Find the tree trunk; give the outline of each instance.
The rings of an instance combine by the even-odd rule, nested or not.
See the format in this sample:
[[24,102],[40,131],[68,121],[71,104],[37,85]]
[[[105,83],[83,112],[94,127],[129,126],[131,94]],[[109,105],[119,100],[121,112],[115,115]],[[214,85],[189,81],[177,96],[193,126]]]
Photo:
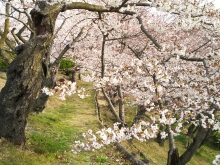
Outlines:
[[205,128],[201,127],[203,126],[197,126],[199,127],[198,130],[198,131],[195,138],[193,138],[193,142],[187,149],[180,157],[181,164],[184,165],[188,162],[189,162],[192,157],[195,153],[198,148],[202,145],[207,136],[207,133],[209,133],[209,129]]
[[167,125],[168,136],[169,140],[169,147],[168,156],[167,165],[181,165],[180,162],[180,160],[178,150],[175,146],[175,144],[173,134],[171,130],[171,126],[169,125]]
[[158,134],[157,133],[157,138],[154,140],[158,143],[159,143],[160,146],[164,146],[165,141],[166,139],[165,138],[161,138],[161,132],[164,132],[165,130],[165,126],[163,125],[161,125],[159,129],[160,130]]
[[136,123],[144,118],[146,110],[145,106],[141,105],[139,105],[137,111],[137,113],[132,123],[132,125],[136,124]]
[[133,165],[146,165],[149,163],[146,163],[140,160],[135,156],[128,152],[123,146],[116,142],[117,143],[114,143],[116,147],[120,152],[124,154],[125,157],[131,161]]
[[45,49],[42,45],[46,42],[46,37],[36,37],[31,40],[25,44],[23,50],[10,65],[7,74],[7,81],[5,86],[2,90],[0,94],[0,101],[1,99],[0,108],[0,126],[1,124],[0,132],[0,136],[6,138],[15,144],[21,144],[25,142],[25,136],[24,131],[26,124],[27,117],[29,112],[33,109],[35,100],[38,96],[40,91],[44,76],[42,66],[42,61],[45,54]]
[[30,40],[26,43],[17,47],[17,56],[14,61],[10,65],[7,74],[7,80],[6,84],[2,90],[0,94],[0,126],[0,137],[4,137],[13,143],[17,145],[25,145],[25,127],[27,122],[28,114],[32,111],[42,111],[47,100],[48,96],[40,92],[44,85],[52,84],[53,77],[52,79],[53,74],[48,73],[50,69],[48,63],[49,58],[48,55],[53,34],[53,30],[55,25],[55,21],[60,10],[60,5],[58,4],[49,5],[44,1],[37,1],[36,4],[40,10],[33,9],[31,12],[32,19],[34,23],[35,27],[36,36]]
[[107,101],[111,112],[114,116],[117,121],[118,122],[122,123],[121,119],[120,118],[116,112],[116,111],[113,105],[112,104],[110,99],[103,88],[102,87],[102,91],[104,96]]
[[124,107],[123,99],[123,95],[121,89],[121,85],[117,85],[118,94],[119,98],[119,116],[122,122],[122,126],[124,126],[125,122]]

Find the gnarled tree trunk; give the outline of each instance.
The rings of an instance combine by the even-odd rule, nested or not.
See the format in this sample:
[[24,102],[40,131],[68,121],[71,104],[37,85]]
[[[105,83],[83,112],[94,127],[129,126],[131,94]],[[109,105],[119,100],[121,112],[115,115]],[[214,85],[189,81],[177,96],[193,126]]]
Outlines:
[[32,111],[42,111],[46,102],[48,97],[40,92],[44,85],[50,86],[53,82],[53,75],[50,71],[48,52],[50,49],[50,44],[53,39],[53,34],[55,23],[57,16],[60,11],[60,5],[58,4],[49,5],[44,1],[40,1],[36,3],[36,5],[38,10],[34,9],[31,12],[32,19],[34,23],[35,27],[36,36],[34,37],[24,44],[17,47],[17,56],[14,61],[10,65],[7,74],[7,81],[5,86],[2,90],[0,94],[0,137],[4,137],[13,143],[19,145],[25,145],[25,128],[27,121],[28,114]]

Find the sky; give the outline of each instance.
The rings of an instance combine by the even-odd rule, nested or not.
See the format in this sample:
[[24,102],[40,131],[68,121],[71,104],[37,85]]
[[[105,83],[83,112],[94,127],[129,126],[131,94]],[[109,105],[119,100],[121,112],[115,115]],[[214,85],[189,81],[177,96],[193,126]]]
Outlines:
[[220,0],[215,0],[214,3],[216,7],[216,8],[220,8]]

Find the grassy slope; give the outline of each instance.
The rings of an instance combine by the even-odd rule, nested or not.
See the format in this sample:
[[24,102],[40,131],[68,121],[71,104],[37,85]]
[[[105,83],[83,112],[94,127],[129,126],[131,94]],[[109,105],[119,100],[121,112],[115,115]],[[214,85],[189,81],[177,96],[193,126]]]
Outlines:
[[[128,161],[124,160],[122,155],[111,145],[94,152],[82,152],[76,155],[71,153],[71,145],[76,140],[80,140],[82,133],[88,130],[88,129],[97,130],[101,128],[97,120],[95,105],[93,99],[94,91],[90,90],[91,97],[85,99],[81,99],[77,96],[73,96],[64,101],[59,100],[55,97],[51,97],[44,112],[40,114],[32,114],[30,115],[26,131],[27,137],[27,150],[22,150],[19,148],[12,145],[3,139],[0,139],[0,164],[27,165],[37,165],[42,164],[46,165],[57,164],[88,165],[97,164],[97,165],[101,164],[105,165],[109,164],[113,165],[126,164],[130,164]],[[159,147],[158,144],[151,140],[145,143],[140,143],[133,139],[133,145],[127,143],[123,143],[124,146],[135,154],[138,153],[139,148],[150,160],[152,165],[165,165],[167,155],[168,145],[166,142],[164,147]],[[197,153],[190,162],[189,165],[209,165],[218,151],[212,150],[204,145]],[[103,105],[102,115],[104,122],[110,125],[111,114],[105,113],[107,112]],[[181,154],[183,152],[185,140],[179,136],[177,145]],[[0,72],[0,87],[1,89],[5,82],[5,75]],[[80,82],[78,84],[79,88],[83,87],[90,88],[91,84]],[[134,114],[135,111],[127,109],[126,114]],[[132,121],[132,117],[128,116],[127,121],[128,123]],[[135,144],[136,148],[133,148]]]

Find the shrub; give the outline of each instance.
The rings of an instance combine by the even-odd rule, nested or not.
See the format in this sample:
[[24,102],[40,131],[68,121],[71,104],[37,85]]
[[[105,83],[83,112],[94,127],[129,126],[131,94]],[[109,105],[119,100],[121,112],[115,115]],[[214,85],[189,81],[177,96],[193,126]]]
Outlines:
[[5,70],[9,69],[8,68],[8,65],[2,57],[0,57],[0,71]]
[[72,71],[68,69],[71,68],[74,66],[74,62],[67,60],[66,61],[65,59],[61,61],[60,65],[60,69],[64,70],[62,71],[63,73],[64,74],[68,76],[72,73]]
[[72,68],[74,66],[74,62],[66,60],[62,60],[60,64],[60,69],[65,69]]

